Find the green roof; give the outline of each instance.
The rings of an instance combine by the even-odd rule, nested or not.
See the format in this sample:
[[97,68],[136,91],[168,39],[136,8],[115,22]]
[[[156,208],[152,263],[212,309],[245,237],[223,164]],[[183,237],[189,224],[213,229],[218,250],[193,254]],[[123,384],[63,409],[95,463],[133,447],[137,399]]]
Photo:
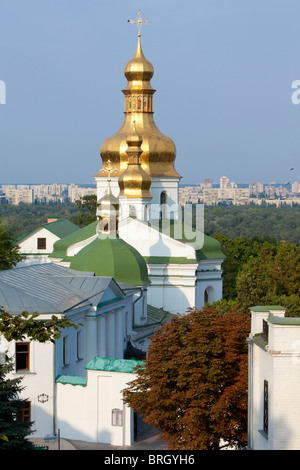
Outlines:
[[78,385],[84,386],[87,384],[87,380],[86,377],[77,376],[67,375],[60,375],[56,380],[57,383],[65,384]]
[[298,317],[279,317],[274,315],[268,317],[268,322],[272,323],[273,324],[292,325],[299,325],[300,327],[300,318]]
[[137,250],[116,235],[103,238],[97,238],[78,252],[72,259],[70,265],[71,269],[82,271],[94,272],[96,276],[114,277],[115,281],[138,286],[150,284],[146,262]]
[[90,224],[74,232],[55,242],[51,256],[51,257],[56,258],[60,258],[65,259],[68,247],[74,244],[87,239],[91,237],[96,234],[96,227],[98,222],[96,220]]
[[285,308],[281,306],[277,305],[266,305],[264,306],[255,306],[250,308],[251,311],[257,312],[261,311],[263,312],[267,312],[271,310],[285,310]]
[[[196,255],[196,259],[189,259],[185,257],[171,257],[164,260],[159,257],[146,257],[145,259],[147,263],[159,264],[167,262],[170,264],[177,264],[197,263],[202,260],[209,259],[224,259],[225,256],[221,248],[221,243],[217,240],[197,230],[192,229],[189,225],[178,221],[170,220],[165,224],[160,221],[152,221],[150,225],[142,221],[138,222],[148,225],[157,230],[183,243],[189,244],[195,249]],[[67,258],[67,250],[69,246],[89,238],[96,234],[97,221],[94,222],[85,227],[82,228],[58,241],[54,245],[54,249],[51,257],[56,258],[60,258],[66,261],[71,261],[71,257]],[[191,233],[191,229],[197,234],[196,240],[194,241],[189,240],[186,235]]]
[[29,235],[35,232],[37,229],[44,228],[60,238],[63,238],[69,236],[69,235],[79,231],[79,227],[74,224],[70,221],[66,219],[61,219],[56,221],[48,223],[43,224],[37,227],[37,228],[30,232],[28,232],[17,238],[18,242],[19,241],[25,238]]
[[92,370],[112,371],[114,372],[135,373],[134,369],[138,366],[143,366],[145,362],[132,359],[124,359],[106,358],[97,356],[92,359],[85,367],[85,369]]

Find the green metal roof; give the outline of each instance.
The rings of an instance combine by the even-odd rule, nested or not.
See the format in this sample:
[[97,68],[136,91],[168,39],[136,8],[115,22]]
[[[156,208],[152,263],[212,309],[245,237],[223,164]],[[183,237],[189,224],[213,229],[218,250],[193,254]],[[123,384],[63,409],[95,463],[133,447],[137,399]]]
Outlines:
[[[196,230],[197,234],[196,241],[194,242],[187,239],[185,235],[190,233],[192,229],[190,226],[179,221],[170,220],[167,225],[159,221],[150,223],[151,227],[183,243],[189,244],[195,249],[196,255],[196,259],[189,259],[185,257],[172,257],[167,260],[168,264],[179,264],[196,263],[202,260],[209,259],[224,259],[225,256],[221,248],[221,243],[217,240]],[[68,247],[74,244],[87,239],[96,234],[96,227],[98,222],[94,220],[94,222],[78,230],[74,233],[63,238],[55,243],[53,252],[50,257],[56,258],[60,258],[66,261],[71,261],[71,258],[67,258],[66,255]],[[166,262],[166,260],[160,259],[162,257],[146,257],[145,259],[147,263],[160,264]],[[139,222],[149,226],[146,222],[140,221]],[[179,239],[177,234],[181,234]]]
[[137,250],[116,235],[103,238],[97,238],[77,253],[71,261],[70,268],[75,270],[93,272],[98,276],[106,276],[113,277],[116,281],[138,286],[150,284],[146,262]]
[[80,230],[78,226],[77,226],[67,219],[61,219],[56,221],[48,223],[42,224],[32,231],[24,234],[17,238],[18,242],[33,233],[37,230],[41,228],[44,228],[60,238],[63,238]]
[[273,324],[284,325],[295,325],[300,326],[300,318],[298,317],[280,317],[273,315],[275,316],[271,315],[273,316],[269,316],[267,320],[269,322]]
[[144,362],[133,359],[122,359],[108,358],[96,356],[85,366],[85,369],[92,370],[112,371],[114,372],[135,373],[135,367],[144,365]]
[[257,312],[261,311],[263,312],[267,312],[271,310],[285,310],[285,308],[281,306],[277,305],[266,305],[264,306],[255,306],[250,308],[251,311]]
[[96,227],[98,222],[95,221],[90,224],[70,234],[59,240],[54,244],[53,251],[50,257],[56,258],[60,258],[65,259],[68,247],[79,242],[87,239],[91,237],[96,234]]
[[65,375],[60,375],[56,380],[57,383],[66,384],[77,385],[86,386],[87,382],[87,381],[86,377],[77,376]]

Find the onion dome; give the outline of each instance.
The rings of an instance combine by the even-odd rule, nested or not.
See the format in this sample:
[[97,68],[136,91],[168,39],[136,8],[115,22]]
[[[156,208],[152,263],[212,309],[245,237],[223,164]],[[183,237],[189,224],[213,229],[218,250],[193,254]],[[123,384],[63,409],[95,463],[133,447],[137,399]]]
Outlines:
[[113,277],[117,282],[121,282],[132,285],[138,286],[142,286],[150,284],[146,262],[137,250],[116,235],[107,237],[102,239],[97,237],[96,239],[81,250],[74,256],[70,264],[70,268],[80,271],[93,272],[96,276]]
[[140,156],[142,153],[141,144],[142,146],[142,137],[137,133],[134,122],[133,133],[129,134],[127,138],[127,143],[128,147],[126,151],[128,158],[128,164],[127,168],[119,177],[120,196],[124,196],[130,198],[152,198],[150,191],[151,183],[151,177],[142,168],[140,161]]
[[109,159],[116,170],[114,176],[120,176],[126,169],[128,164],[127,143],[127,136],[133,133],[133,123],[135,120],[136,130],[141,136],[143,140],[141,147],[142,151],[140,158],[142,169],[152,177],[173,177],[180,178],[174,167],[176,155],[176,148],[174,142],[158,130],[153,118],[153,96],[155,92],[150,83],[154,73],[153,65],[145,58],[142,50],[140,34],[139,34],[137,48],[134,57],[125,66],[124,72],[127,79],[127,85],[122,91],[125,96],[125,114],[123,123],[118,132],[104,140],[101,146],[100,151],[103,167],[95,177],[107,177],[106,165]]

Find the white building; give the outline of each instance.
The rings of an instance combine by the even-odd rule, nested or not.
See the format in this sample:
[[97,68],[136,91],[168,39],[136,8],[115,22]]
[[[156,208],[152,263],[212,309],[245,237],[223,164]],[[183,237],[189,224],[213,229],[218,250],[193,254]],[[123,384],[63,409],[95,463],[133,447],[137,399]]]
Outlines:
[[17,239],[18,246],[20,247],[20,252],[25,258],[17,266],[23,266],[29,264],[44,262],[49,262],[49,254],[52,254],[54,243],[59,240],[79,230],[79,227],[74,224],[70,221],[65,219],[48,218],[47,223],[42,224],[32,231],[23,235]]
[[[74,323],[80,326],[76,329],[71,327],[63,331],[61,336],[54,344],[50,342],[44,343],[26,341],[18,342],[1,339],[1,350],[6,349],[9,356],[15,356],[15,370],[11,376],[23,376],[22,384],[25,388],[20,397],[27,400],[26,414],[29,419],[34,421],[34,438],[56,434],[59,428],[62,437],[93,442],[102,442],[118,445],[131,445],[134,438],[134,413],[123,404],[121,391],[134,376],[133,369],[141,362],[131,357],[135,346],[134,339],[143,338],[156,329],[159,325],[147,318],[147,293],[146,286],[133,286],[117,283],[112,277],[97,277],[94,273],[80,272],[48,263],[31,266],[22,267],[0,272],[0,305],[6,305],[9,312],[17,314],[26,311],[30,313],[38,312],[40,320],[47,320],[54,315],[58,317],[67,316]],[[118,410],[120,421],[113,422],[114,410]]]
[[300,428],[299,424],[300,408],[300,375],[299,371],[300,357],[300,319],[285,317],[285,310],[279,306],[266,306],[264,307],[252,307],[251,312],[251,333],[248,339],[249,347],[249,375],[248,408],[248,447],[252,450],[300,450]]

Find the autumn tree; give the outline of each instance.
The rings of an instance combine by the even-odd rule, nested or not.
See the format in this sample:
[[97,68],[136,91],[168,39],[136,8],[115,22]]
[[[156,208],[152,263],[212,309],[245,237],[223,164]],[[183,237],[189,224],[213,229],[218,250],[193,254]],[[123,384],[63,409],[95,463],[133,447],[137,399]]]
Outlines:
[[159,430],[162,437],[172,450],[197,450],[220,449],[224,443],[231,446],[242,447],[247,443],[247,348],[246,339],[250,330],[250,320],[248,315],[232,310],[226,313],[207,305],[201,310],[192,310],[184,316],[176,316],[160,328],[151,339],[144,367],[137,368],[137,377],[124,391],[124,401],[143,416],[146,422]]

